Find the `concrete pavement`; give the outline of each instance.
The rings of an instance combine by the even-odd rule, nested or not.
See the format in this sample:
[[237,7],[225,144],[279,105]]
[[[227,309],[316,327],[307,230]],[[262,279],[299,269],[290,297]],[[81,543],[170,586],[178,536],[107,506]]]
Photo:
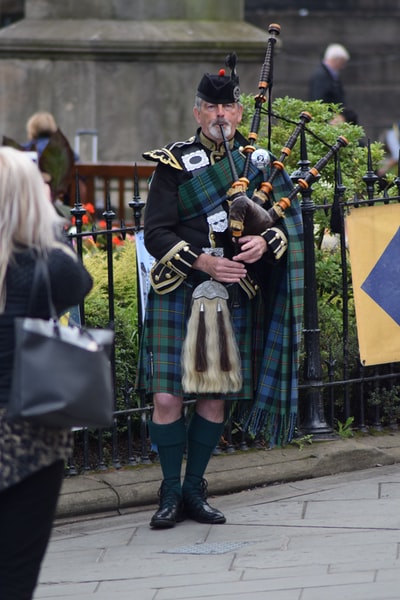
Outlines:
[[260,450],[213,457],[206,473],[211,493],[215,495],[209,502],[226,513],[226,525],[209,526],[187,520],[170,530],[152,531],[147,524],[154,510],[160,474],[158,466],[146,466],[66,479],[60,499],[58,517],[43,566],[35,600],[53,599],[62,600],[109,600],[114,597],[120,600],[322,600],[398,600],[400,596],[400,467],[400,433],[314,443],[300,450],[294,446],[284,449]]
[[[243,451],[211,457],[206,476],[211,494],[224,494],[259,486],[323,476],[373,467],[377,465],[390,465],[400,461],[400,430],[379,435],[364,435],[359,437],[307,444],[300,448],[294,444],[282,448]],[[127,467],[117,470],[95,472],[65,479],[58,507],[58,519],[68,519],[105,512],[117,514],[121,511],[134,507],[152,505],[157,502],[157,493],[161,479],[161,470],[158,464]]]

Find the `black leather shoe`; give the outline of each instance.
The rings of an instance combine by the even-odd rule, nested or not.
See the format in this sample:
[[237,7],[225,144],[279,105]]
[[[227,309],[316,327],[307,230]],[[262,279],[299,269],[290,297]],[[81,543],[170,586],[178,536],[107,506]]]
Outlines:
[[162,529],[174,527],[176,523],[180,522],[184,519],[182,499],[178,493],[174,490],[166,488],[164,481],[158,492],[160,500],[159,503],[159,508],[150,520],[150,527],[156,529]]
[[207,501],[207,483],[205,479],[202,479],[200,486],[197,488],[193,488],[188,491],[183,491],[184,514],[194,520],[200,523],[215,524],[222,524],[226,522],[226,518],[222,512],[210,506]]

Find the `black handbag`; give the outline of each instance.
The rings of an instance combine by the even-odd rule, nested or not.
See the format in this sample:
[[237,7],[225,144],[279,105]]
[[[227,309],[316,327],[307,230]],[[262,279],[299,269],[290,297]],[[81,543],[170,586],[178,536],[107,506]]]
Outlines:
[[113,419],[114,400],[113,381],[110,358],[114,337],[114,331],[106,329],[90,329],[78,326],[63,326],[57,317],[52,299],[47,263],[39,258],[35,268],[35,275],[32,290],[33,296],[39,277],[43,276],[46,286],[51,318],[47,320],[28,317],[15,319],[15,349],[11,391],[7,411],[9,420],[24,419],[42,426],[65,428],[82,427],[96,428],[110,426]]

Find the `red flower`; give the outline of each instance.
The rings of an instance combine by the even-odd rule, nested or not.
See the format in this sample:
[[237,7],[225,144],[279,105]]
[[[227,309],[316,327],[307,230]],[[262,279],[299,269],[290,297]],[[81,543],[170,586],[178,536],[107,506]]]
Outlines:
[[95,208],[93,204],[89,202],[84,204],[84,207],[88,213],[93,214],[95,214]]
[[118,246],[123,245],[124,243],[124,242],[121,238],[117,236],[113,236],[112,241],[113,245]]

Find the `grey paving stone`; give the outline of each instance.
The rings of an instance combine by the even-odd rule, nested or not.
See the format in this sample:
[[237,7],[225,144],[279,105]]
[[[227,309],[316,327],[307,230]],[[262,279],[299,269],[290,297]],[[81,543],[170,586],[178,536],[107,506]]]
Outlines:
[[212,498],[212,502],[227,514],[227,525],[212,526],[187,520],[170,530],[154,531],[147,526],[154,507],[135,508],[131,513],[99,515],[95,517],[70,519],[68,523],[57,521],[43,566],[34,600],[128,600],[384,600],[400,600],[400,521],[399,512],[400,468],[396,465],[285,483]]

